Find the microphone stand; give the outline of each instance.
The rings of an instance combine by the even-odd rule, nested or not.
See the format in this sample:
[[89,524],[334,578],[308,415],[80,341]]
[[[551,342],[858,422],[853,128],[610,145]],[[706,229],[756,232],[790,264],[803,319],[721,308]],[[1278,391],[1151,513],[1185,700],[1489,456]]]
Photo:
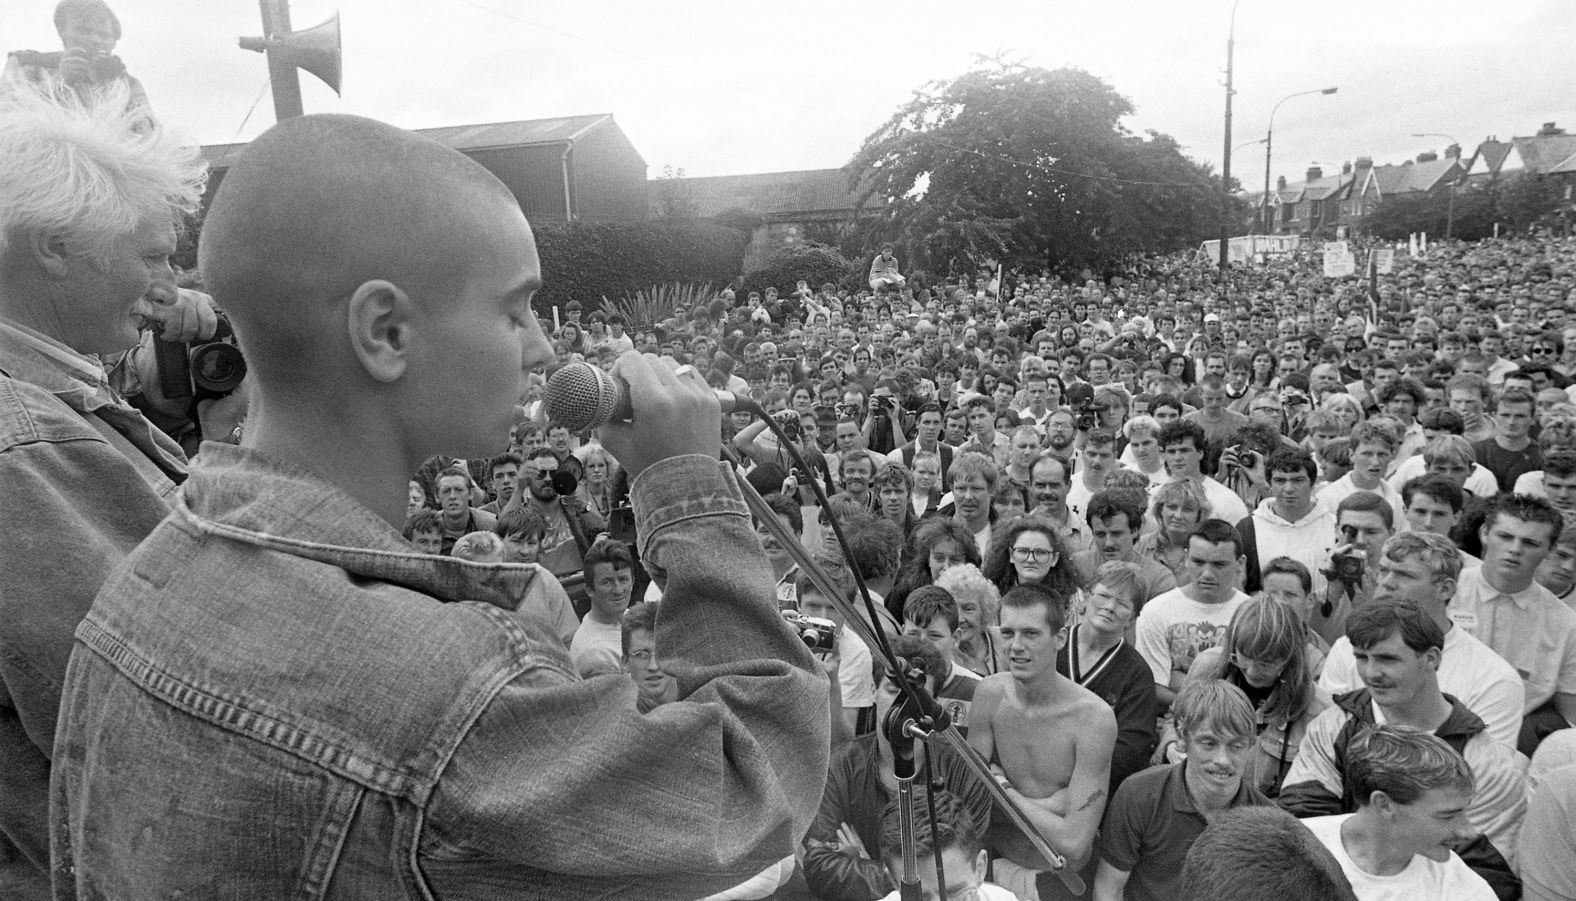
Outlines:
[[[1051,866],[1051,870],[1074,896],[1082,896],[1087,887],[1077,872],[1068,866],[1065,856],[1053,849],[997,781],[987,761],[965,739],[942,708],[918,681],[910,678],[893,653],[884,633],[873,625],[879,621],[865,583],[857,570],[853,570],[860,594],[868,610],[868,617],[846,600],[792,532],[782,524],[759,492],[742,477],[735,479],[752,514],[767,529],[821,593],[843,614],[846,623],[884,662],[901,690],[904,710],[911,702],[932,724],[926,738],[938,735],[961,759],[1034,848]],[[810,485],[842,546],[848,545],[821,486],[813,478]],[[811,471],[797,448],[787,439],[773,417],[765,416],[769,427],[803,472]],[[905,872],[912,854],[911,848],[905,851]],[[923,730],[916,724],[909,727],[919,734]]]

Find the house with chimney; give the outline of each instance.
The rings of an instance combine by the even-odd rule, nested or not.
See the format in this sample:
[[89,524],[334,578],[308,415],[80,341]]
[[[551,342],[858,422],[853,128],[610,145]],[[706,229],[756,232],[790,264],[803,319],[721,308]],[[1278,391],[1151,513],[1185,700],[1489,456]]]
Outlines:
[[1348,161],[1339,172],[1325,175],[1322,166],[1308,167],[1303,182],[1290,183],[1281,175],[1269,195],[1267,205],[1262,195],[1250,195],[1249,200],[1258,206],[1259,211],[1255,218],[1266,221],[1261,233],[1334,238],[1338,227],[1348,224],[1348,202],[1359,171]]
[[1553,122],[1547,122],[1533,136],[1513,137],[1509,142],[1502,142],[1492,136],[1481,143],[1466,167],[1466,182],[1473,185],[1491,182],[1521,174],[1558,177],[1564,179],[1576,178],[1576,135],[1569,134]]
[[1375,166],[1366,158],[1358,162],[1368,162],[1362,182],[1353,188],[1350,204],[1350,226],[1360,230],[1367,217],[1386,199],[1430,194],[1451,190],[1467,171],[1461,160],[1461,146],[1453,144],[1446,148],[1444,158],[1431,151],[1421,153],[1414,159],[1398,164]]

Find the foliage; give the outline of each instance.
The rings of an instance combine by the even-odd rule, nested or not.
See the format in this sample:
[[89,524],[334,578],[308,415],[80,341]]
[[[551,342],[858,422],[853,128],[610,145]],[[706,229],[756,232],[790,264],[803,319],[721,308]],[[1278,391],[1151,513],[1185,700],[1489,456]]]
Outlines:
[[667,220],[691,220],[696,218],[698,213],[698,205],[692,190],[684,178],[685,174],[683,168],[675,169],[669,165],[664,167],[661,177],[652,181],[649,185],[655,194],[654,203],[657,218]]
[[1515,232],[1522,231],[1557,209],[1563,200],[1564,186],[1559,179],[1523,173],[1509,179],[1501,187],[1496,208],[1496,215]]
[[729,207],[709,219],[716,224],[735,229],[747,235],[752,235],[756,229],[765,223],[764,217],[758,213],[736,207]]
[[781,248],[771,256],[766,267],[745,276],[744,291],[763,291],[767,287],[776,287],[781,295],[786,296],[794,291],[799,280],[805,280],[814,289],[827,282],[842,284],[851,277],[861,275],[858,264],[849,260],[837,248],[817,243],[804,243]]
[[[1456,192],[1452,236],[1466,241],[1491,237],[1496,223],[1509,232],[1521,232],[1558,208],[1563,196],[1563,187],[1558,180],[1524,173],[1495,182],[1465,185]],[[1380,202],[1368,219],[1367,226],[1374,236],[1389,240],[1401,240],[1418,231],[1435,236],[1444,236],[1451,215],[1449,190],[1443,189],[1429,194],[1411,194],[1389,197]]]
[[588,308],[599,305],[604,297],[625,297],[650,286],[671,283],[720,285],[732,282],[740,271],[748,236],[736,230],[702,222],[658,221],[651,222],[547,223],[534,225],[545,285],[538,293],[534,304],[538,312],[550,318],[552,307],[576,299]]
[[845,168],[864,206],[878,212],[859,226],[860,248],[868,252],[885,239],[900,244],[906,268],[941,273],[969,267],[988,257],[1015,266],[1100,264],[1132,253],[1182,249],[1218,233],[1222,212],[1220,188],[1208,167],[1184,157],[1173,138],[1150,131],[1145,138],[1129,133],[1120,122],[1134,107],[1103,80],[1080,70],[1031,68],[995,60],[950,81],[929,83],[872,134]]
[[615,313],[622,314],[630,331],[646,330],[678,314],[684,314],[711,301],[715,295],[711,284],[664,283],[639,291],[616,302],[603,296],[601,307],[603,312],[610,316]]

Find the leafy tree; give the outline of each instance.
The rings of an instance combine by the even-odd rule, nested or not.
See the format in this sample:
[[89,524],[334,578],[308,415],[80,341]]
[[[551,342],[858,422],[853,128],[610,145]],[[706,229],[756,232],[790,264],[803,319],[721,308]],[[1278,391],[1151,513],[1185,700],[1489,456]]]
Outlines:
[[1520,173],[1506,180],[1501,186],[1496,207],[1497,216],[1514,231],[1522,231],[1557,209],[1563,199],[1564,187],[1560,180],[1527,173]]
[[1135,137],[1120,124],[1133,105],[1098,77],[1072,67],[1048,71],[993,59],[951,81],[929,83],[869,137],[845,168],[864,206],[878,210],[859,224],[860,247],[868,252],[884,239],[904,245],[906,269],[945,273],[991,258],[1013,265],[1093,266],[1134,252],[1176,250],[1218,233],[1221,210],[1220,188],[1207,167],[1183,156],[1173,138],[1153,132]]
[[776,287],[781,295],[786,296],[794,291],[798,280],[806,280],[813,290],[827,282],[838,284],[858,273],[858,265],[845,257],[834,247],[813,243],[804,243],[781,248],[772,255],[766,267],[745,275],[744,291],[762,291],[767,287]]

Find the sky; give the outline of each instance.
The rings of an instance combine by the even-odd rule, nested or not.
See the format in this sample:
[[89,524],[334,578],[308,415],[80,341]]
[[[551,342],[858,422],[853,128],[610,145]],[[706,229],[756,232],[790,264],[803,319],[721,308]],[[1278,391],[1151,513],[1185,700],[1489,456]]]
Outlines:
[[[303,72],[301,79],[306,111],[357,113],[411,128],[611,112],[657,178],[668,167],[693,177],[842,166],[869,135],[927,82],[953,78],[990,56],[1048,68],[1077,66],[1103,79],[1136,106],[1125,125],[1136,133],[1151,129],[1175,136],[1189,156],[1219,169],[1223,150],[1224,74],[1232,0],[1056,0],[723,2],[594,0],[542,4],[500,0],[293,0],[292,23],[298,30],[340,13],[343,26],[343,97]],[[1297,182],[1311,164],[1332,170],[1363,155],[1382,165],[1445,149],[1448,140],[1411,134],[1441,132],[1460,140],[1468,157],[1481,139],[1533,134],[1545,121],[1576,131],[1576,92],[1570,91],[1569,39],[1576,31],[1576,4],[1567,0],[1328,0],[1314,7],[1271,0],[1236,0],[1232,171],[1251,191],[1263,183],[1265,135],[1272,106],[1291,93],[1335,86],[1339,93],[1294,98],[1280,107],[1274,121],[1273,173]],[[275,121],[263,56],[237,48],[237,37],[262,33],[255,0],[111,0],[125,31],[117,53],[143,82],[157,112],[204,144],[249,140]],[[54,0],[0,0],[0,47],[58,50],[51,20]]]

